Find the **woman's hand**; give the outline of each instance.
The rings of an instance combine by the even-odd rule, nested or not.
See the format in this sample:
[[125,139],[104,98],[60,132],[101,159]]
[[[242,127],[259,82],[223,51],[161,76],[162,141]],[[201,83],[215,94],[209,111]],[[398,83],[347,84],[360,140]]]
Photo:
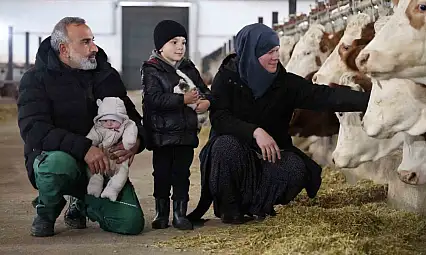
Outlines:
[[281,159],[280,150],[278,146],[274,140],[266,131],[261,128],[258,128],[254,131],[253,136],[256,140],[257,144],[260,148],[262,152],[263,159],[266,160],[267,157],[270,163],[271,161],[274,163],[276,162],[276,158]]

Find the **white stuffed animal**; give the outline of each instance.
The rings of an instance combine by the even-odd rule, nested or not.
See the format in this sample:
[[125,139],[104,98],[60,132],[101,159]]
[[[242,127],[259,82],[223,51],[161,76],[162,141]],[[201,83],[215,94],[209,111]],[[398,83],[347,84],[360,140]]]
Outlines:
[[[182,79],[180,79],[179,84],[174,87],[174,93],[180,94],[184,94],[193,89],[197,89],[197,88],[191,79],[185,74],[181,71],[177,69],[176,72]],[[200,131],[203,124],[207,121],[208,117],[208,113],[207,111],[203,113],[197,113],[198,123],[198,131]],[[195,110],[197,106],[194,102],[194,104],[188,104],[187,106],[191,107],[194,111]]]
[[[138,134],[136,123],[128,118],[124,103],[120,98],[114,97],[106,97],[102,100],[98,99],[96,102],[98,106],[98,114],[94,119],[94,125],[86,137],[92,140],[92,146],[98,146],[101,148],[108,149],[119,142],[121,137],[124,148],[128,150],[135,146]],[[116,164],[116,159],[114,160],[109,159],[110,169],[114,174],[109,180],[107,186],[103,190],[104,176],[100,174],[91,175],[88,170],[88,175],[90,179],[87,188],[87,193],[96,197],[108,198],[112,201],[116,201],[118,195],[127,181],[129,173],[129,162],[127,160],[120,164]]]

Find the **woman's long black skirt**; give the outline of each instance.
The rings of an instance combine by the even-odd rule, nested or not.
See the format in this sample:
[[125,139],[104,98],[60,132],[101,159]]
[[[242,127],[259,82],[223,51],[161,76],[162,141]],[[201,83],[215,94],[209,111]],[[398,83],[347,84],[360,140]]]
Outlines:
[[286,204],[295,198],[306,185],[307,172],[306,167],[303,161],[299,156],[292,152],[281,152],[281,160],[275,163],[271,163],[258,158],[254,150],[234,137],[228,135],[218,136],[212,147],[210,157],[211,160],[209,184],[210,191],[213,197],[215,213],[216,217],[221,217],[221,214],[243,214],[263,216],[272,213],[274,204]]

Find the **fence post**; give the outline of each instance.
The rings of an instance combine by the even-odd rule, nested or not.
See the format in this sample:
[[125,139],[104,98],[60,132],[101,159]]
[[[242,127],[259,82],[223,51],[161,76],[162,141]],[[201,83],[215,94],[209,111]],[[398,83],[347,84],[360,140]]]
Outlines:
[[6,76],[6,80],[10,81],[13,80],[13,27],[11,26],[9,26],[8,33],[8,51],[9,49],[8,56],[8,71]]

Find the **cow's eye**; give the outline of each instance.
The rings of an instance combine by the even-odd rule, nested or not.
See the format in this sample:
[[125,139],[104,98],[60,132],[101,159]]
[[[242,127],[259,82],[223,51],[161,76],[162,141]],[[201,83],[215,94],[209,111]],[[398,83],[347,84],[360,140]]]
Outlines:
[[312,53],[309,51],[304,53],[306,54],[304,55],[310,55]]
[[418,7],[419,10],[422,11],[426,11],[426,4],[419,4]]
[[341,112],[340,112],[337,114],[341,117],[343,117],[343,113]]

